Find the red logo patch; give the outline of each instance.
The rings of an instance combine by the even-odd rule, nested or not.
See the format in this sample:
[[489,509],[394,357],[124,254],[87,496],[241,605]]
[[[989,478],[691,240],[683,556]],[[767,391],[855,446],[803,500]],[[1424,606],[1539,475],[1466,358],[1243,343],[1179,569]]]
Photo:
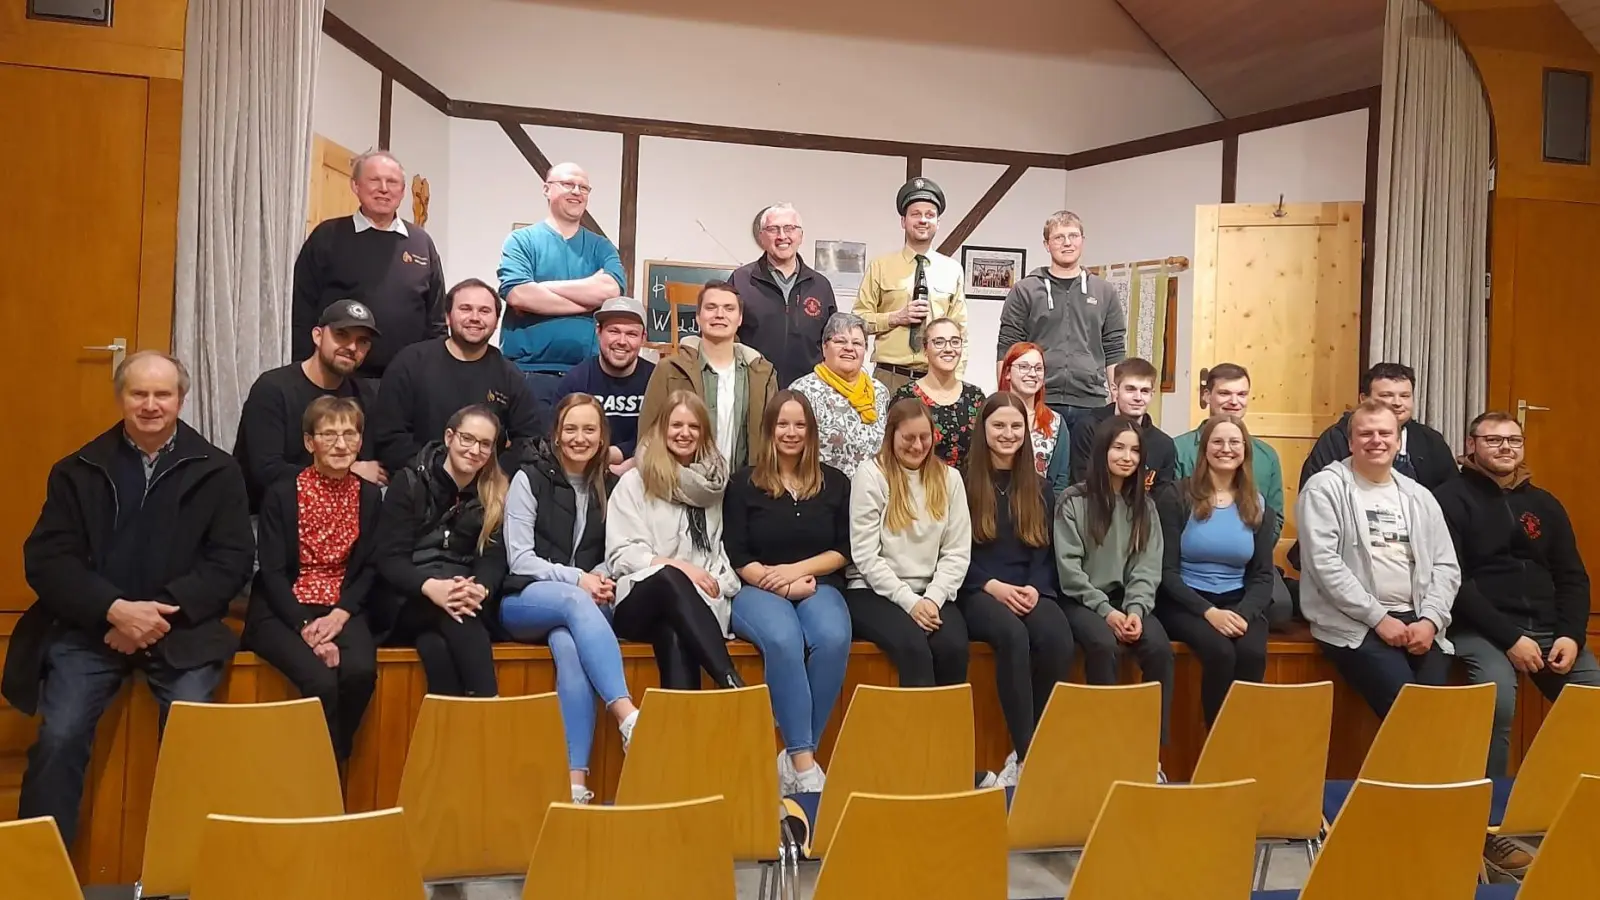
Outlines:
[[1539,518],[1531,512],[1525,512],[1520,516],[1519,521],[1523,528],[1527,537],[1531,540],[1536,540],[1542,537],[1541,522]]
[[813,318],[819,318],[821,311],[820,301],[814,297],[808,296],[803,301],[802,308],[807,315]]

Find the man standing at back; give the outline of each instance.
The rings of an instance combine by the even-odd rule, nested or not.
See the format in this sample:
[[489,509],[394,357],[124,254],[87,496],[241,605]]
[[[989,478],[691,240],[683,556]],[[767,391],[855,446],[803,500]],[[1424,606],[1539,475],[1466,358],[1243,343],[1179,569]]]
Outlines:
[[587,393],[596,398],[604,409],[610,434],[609,461],[613,472],[619,475],[633,467],[643,400],[656,364],[638,357],[645,335],[644,308],[638,301],[629,297],[618,297],[605,301],[595,315],[600,349],[597,355],[572,368],[559,384],[559,396],[564,397],[574,393]]
[[558,384],[572,367],[595,355],[597,348],[594,312],[605,301],[623,294],[628,280],[614,244],[582,225],[591,190],[587,172],[572,162],[550,167],[543,186],[549,214],[542,222],[511,232],[504,243],[498,273],[500,295],[507,304],[500,344],[505,357],[524,373],[544,419],[559,398]]
[[[1453,452],[1440,432],[1414,419],[1416,375],[1410,367],[1399,363],[1381,362],[1373,365],[1361,378],[1360,400],[1375,399],[1387,405],[1396,415],[1400,425],[1397,452],[1393,464],[1395,469],[1431,491],[1459,475]],[[1310,478],[1331,463],[1351,456],[1350,424],[1353,413],[1348,413],[1322,433],[1302,466],[1299,485],[1303,488]]]
[[1146,410],[1155,394],[1159,374],[1151,363],[1141,358],[1133,357],[1122,360],[1113,368],[1113,403],[1088,411],[1081,419],[1081,427],[1073,428],[1069,463],[1072,483],[1082,482],[1088,469],[1095,430],[1101,423],[1114,416],[1120,416],[1137,423],[1140,429],[1142,458],[1150,482],[1147,487],[1174,481],[1176,477],[1176,454],[1172,438],[1155,425]]
[[739,342],[759,352],[775,366],[780,390],[813,370],[821,360],[821,336],[824,325],[837,309],[831,284],[798,256],[804,234],[799,214],[791,204],[783,203],[765,208],[754,221],[754,236],[763,251],[762,257],[737,269],[730,278],[744,304],[744,319],[738,335]]

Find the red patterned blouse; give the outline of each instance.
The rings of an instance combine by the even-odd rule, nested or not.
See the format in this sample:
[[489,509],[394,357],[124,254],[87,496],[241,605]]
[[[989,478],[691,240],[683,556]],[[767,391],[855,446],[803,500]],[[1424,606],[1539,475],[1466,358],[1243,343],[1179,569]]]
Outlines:
[[331,606],[338,602],[348,558],[359,533],[360,478],[352,475],[333,481],[309,466],[297,476],[299,551],[300,570],[292,591],[301,604]]

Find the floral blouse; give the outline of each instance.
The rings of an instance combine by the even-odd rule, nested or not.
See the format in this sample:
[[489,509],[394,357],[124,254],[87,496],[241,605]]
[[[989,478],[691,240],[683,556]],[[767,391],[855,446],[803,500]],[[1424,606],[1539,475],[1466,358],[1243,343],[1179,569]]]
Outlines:
[[[1037,472],[1042,476],[1047,474],[1052,455],[1061,436],[1063,423],[1060,415],[1046,408],[1044,417],[1036,417],[1030,432],[1035,458]],[[1049,424],[1052,432],[1047,436],[1042,429]]]
[[935,444],[934,451],[947,465],[958,466],[964,462],[969,452],[976,421],[986,397],[981,389],[969,383],[963,383],[959,396],[953,404],[941,406],[923,392],[916,381],[904,385],[894,393],[891,403],[910,397],[918,398],[928,407],[933,421]]
[[352,474],[335,481],[308,467],[297,476],[299,572],[292,589],[296,599],[304,605],[333,606],[338,602],[349,556],[360,530],[360,479]]
[[889,402],[889,391],[882,383],[874,380],[876,421],[870,424],[865,423],[846,398],[812,372],[794,381],[789,388],[804,395],[811,403],[818,424],[821,462],[839,469],[847,476],[853,476],[860,462],[876,454],[882,445]]

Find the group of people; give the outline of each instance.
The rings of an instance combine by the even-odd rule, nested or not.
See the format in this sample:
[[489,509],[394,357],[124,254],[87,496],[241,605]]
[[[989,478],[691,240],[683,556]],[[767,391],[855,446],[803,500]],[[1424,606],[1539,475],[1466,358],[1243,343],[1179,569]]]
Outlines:
[[[1146,414],[1160,377],[1149,361],[1125,356],[1123,311],[1110,284],[1082,270],[1083,221],[1063,210],[1043,225],[1050,264],[1019,280],[1004,304],[993,395],[963,380],[968,351],[960,267],[931,248],[945,196],[931,179],[912,178],[897,195],[906,246],[869,264],[854,312],[838,312],[827,283],[800,260],[801,218],[787,203],[762,209],[752,226],[763,256],[698,293],[697,330],[654,364],[640,357],[646,321],[609,242],[580,225],[592,189],[581,167],[553,166],[544,184],[551,216],[507,238],[497,286],[469,278],[444,291],[427,235],[395,214],[405,183],[397,161],[380,150],[357,159],[352,183],[361,211],[315,228],[295,268],[296,361],[261,375],[246,398],[232,455],[178,419],[190,378],[182,362],[154,351],[131,354],[115,373],[124,420],[53,468],[43,512],[24,549],[26,574],[38,597],[13,634],[3,689],[15,707],[43,717],[21,789],[21,815],[52,815],[71,842],[97,720],[131,670],[144,670],[164,716],[171,700],[209,700],[237,643],[224,621],[231,600],[251,583],[242,641],[324,706],[335,752],[346,759],[374,688],[378,645],[415,646],[434,694],[495,696],[494,641],[546,642],[555,662],[575,801],[583,802],[598,708],[611,715],[626,747],[639,713],[624,677],[618,639],[651,643],[663,687],[740,686],[726,640],[741,637],[759,649],[784,745],[776,760],[785,793],[821,790],[817,744],[841,691],[852,638],[878,644],[908,687],[964,683],[971,640],[994,647],[998,696],[1015,751],[992,782],[1014,785],[1045,703],[1081,648],[1089,682],[1115,684],[1123,653],[1163,687],[1163,736],[1171,710],[1174,638],[1200,658],[1202,715],[1213,722],[1233,681],[1264,678],[1268,627],[1291,617],[1293,591],[1272,556],[1287,514],[1280,459],[1248,429],[1249,371],[1229,362],[1201,371],[1200,400],[1211,418],[1173,439]],[[1566,683],[1600,684],[1600,668],[1584,645],[1589,583],[1561,503],[1529,482],[1517,420],[1497,412],[1476,418],[1459,462],[1441,436],[1412,418],[1414,373],[1382,362],[1362,376],[1360,405],[1320,438],[1299,475],[1299,609],[1324,653],[1381,717],[1405,683],[1443,683],[1451,654],[1465,660],[1469,679],[1500,686],[1489,774],[1505,774],[1518,672],[1552,696]]]

